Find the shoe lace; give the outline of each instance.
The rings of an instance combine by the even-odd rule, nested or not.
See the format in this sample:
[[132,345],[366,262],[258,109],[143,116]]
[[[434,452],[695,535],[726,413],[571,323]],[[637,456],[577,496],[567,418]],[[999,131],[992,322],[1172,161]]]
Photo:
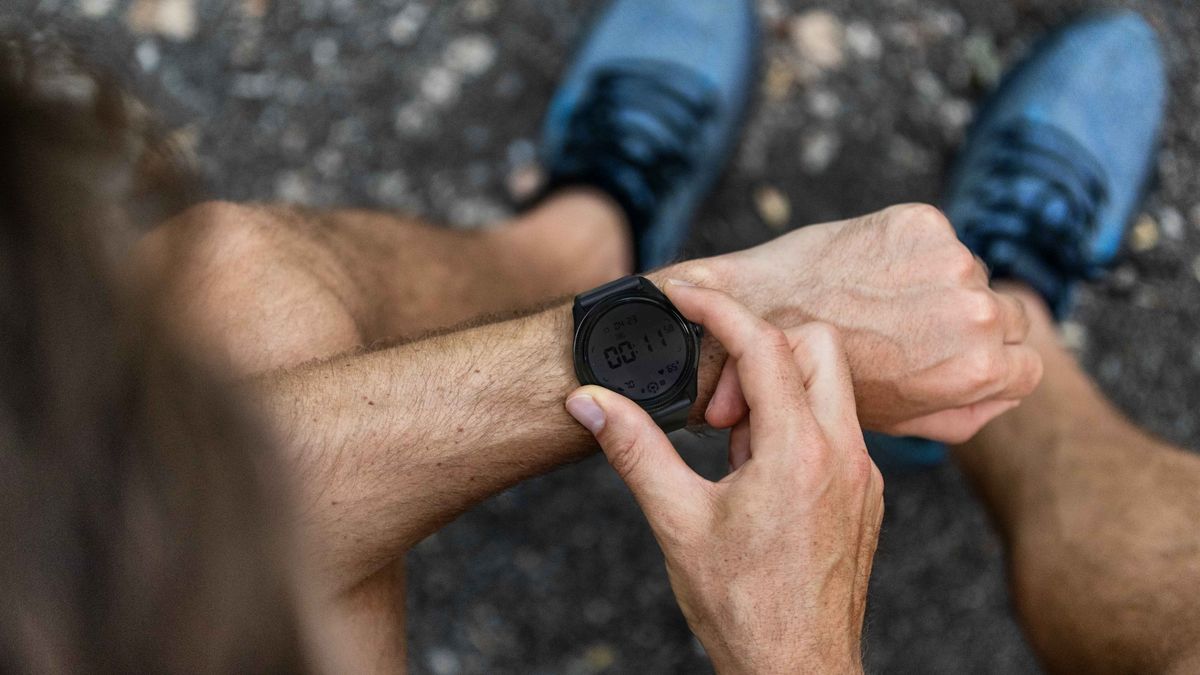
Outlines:
[[704,123],[716,113],[719,102],[713,86],[693,69],[671,63],[650,61],[630,61],[611,65],[597,72],[570,122],[563,156],[568,165],[556,167],[553,172],[570,180],[594,184],[605,189],[622,203],[636,227],[643,225],[680,178],[692,171]]
[[959,226],[964,243],[989,263],[995,276],[1017,276],[1031,282],[1050,297],[1057,297],[1067,278],[1093,278],[1100,272],[1087,248],[1095,231],[1098,212],[1108,198],[1105,168],[1071,137],[1053,126],[1026,120],[998,130],[980,170],[984,173],[969,196],[973,209]]

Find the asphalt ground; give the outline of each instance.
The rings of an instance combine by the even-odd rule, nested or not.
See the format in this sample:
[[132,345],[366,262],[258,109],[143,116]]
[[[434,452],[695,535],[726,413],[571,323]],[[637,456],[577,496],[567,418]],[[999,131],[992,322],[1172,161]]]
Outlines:
[[[175,128],[179,142],[193,149],[213,197],[394,209],[458,227],[475,227],[503,218],[532,179],[538,125],[561,70],[599,2],[556,0],[469,0],[421,3],[414,0],[0,0],[0,14],[73,36],[93,58],[118,72]],[[944,175],[975,104],[1009,63],[1046,28],[1088,8],[1119,5],[1139,9],[1160,32],[1170,66],[1172,97],[1156,184],[1122,262],[1109,279],[1086,288],[1064,333],[1100,385],[1129,416],[1155,433],[1185,446],[1200,447],[1200,343],[1196,341],[1200,302],[1200,11],[1190,0],[1103,3],[1039,0],[834,0],[823,2],[761,1],[768,36],[764,83],[732,167],[697,220],[688,255],[710,254],[756,244],[792,227],[868,212],[896,202],[937,200]],[[599,457],[514,488],[483,504],[419,546],[410,557],[410,657],[414,673],[704,673],[709,667],[674,604],[657,549],[633,500]],[[887,474],[886,517],[870,595],[866,635],[867,668],[883,672],[1026,672],[1038,669],[1009,608],[1002,549],[977,500],[953,465],[926,471]],[[712,475],[724,464],[715,439],[680,439],[688,460]]]

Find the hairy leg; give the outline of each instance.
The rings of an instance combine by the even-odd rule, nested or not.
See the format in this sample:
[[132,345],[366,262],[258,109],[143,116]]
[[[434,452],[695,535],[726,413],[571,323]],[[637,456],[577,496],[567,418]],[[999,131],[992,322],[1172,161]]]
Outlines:
[[1018,612],[1034,647],[1049,668],[1059,672],[1195,672],[1200,666],[1200,607],[1196,594],[1200,586],[1200,457],[1169,445],[1137,429],[1106,401],[1069,353],[1058,342],[1051,319],[1040,299],[1026,289],[1014,287],[1011,291],[1025,302],[1033,322],[1031,341],[1044,359],[1045,372],[1041,387],[1018,408],[988,425],[974,440],[954,450],[955,458],[979,489],[1009,546],[1012,589]]
[[491,315],[510,314],[585,290],[630,271],[632,256],[630,238],[620,209],[597,191],[575,190],[560,194],[509,223],[483,231],[453,230],[383,213],[356,210],[308,211],[286,207],[216,203],[201,204],[146,236],[135,252],[135,267],[161,291],[161,299],[189,333],[227,359],[230,374],[241,375],[298,364],[380,341],[406,338]]
[[[361,211],[316,212],[280,207],[214,203],[198,206],[147,235],[133,255],[133,266],[143,283],[151,283],[185,334],[214,356],[233,378],[343,353],[377,341],[409,337],[475,319],[481,315],[512,313],[585,290],[631,271],[632,245],[622,213],[606,196],[579,189],[560,194],[512,222],[481,232],[454,231],[386,214]],[[404,567],[401,559],[335,600],[332,610],[344,627],[360,672],[395,672],[405,660]]]

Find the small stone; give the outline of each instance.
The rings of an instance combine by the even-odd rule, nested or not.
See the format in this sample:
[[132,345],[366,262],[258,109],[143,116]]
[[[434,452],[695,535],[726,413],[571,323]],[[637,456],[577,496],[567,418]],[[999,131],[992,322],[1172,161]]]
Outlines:
[[1066,348],[1074,352],[1079,353],[1086,349],[1088,335],[1086,327],[1077,322],[1068,320],[1061,323],[1059,327],[1062,343]]
[[115,0],[78,0],[77,5],[79,12],[88,18],[97,19],[105,17],[111,12],[115,5]]
[[430,650],[427,659],[428,665],[431,671],[436,675],[456,675],[461,672],[461,663],[456,653],[449,649],[438,647]]
[[1111,282],[1114,288],[1123,292],[1129,292],[1135,287],[1138,281],[1138,276],[1136,270],[1130,265],[1124,264],[1117,267],[1114,271],[1111,277]]
[[847,25],[845,31],[845,43],[850,52],[856,57],[862,60],[876,60],[883,54],[882,42],[874,30],[867,22],[855,21]]
[[823,10],[810,10],[792,19],[789,26],[789,31],[792,44],[804,59],[822,69],[837,69],[843,64],[844,56],[845,31],[839,19],[833,13]]
[[298,172],[290,171],[284,173],[277,177],[275,187],[276,196],[281,202],[305,205],[309,203],[312,193],[312,186],[309,180]]
[[826,89],[818,89],[811,90],[808,96],[808,107],[810,112],[817,118],[828,120],[836,116],[841,111],[841,102],[837,95]]
[[811,174],[819,174],[824,172],[832,162],[840,146],[840,138],[832,132],[826,131],[821,131],[806,137],[802,144],[801,159],[804,169]]
[[448,105],[457,99],[461,92],[462,83],[459,74],[446,68],[435,67],[426,72],[420,83],[420,91],[429,102],[439,107]]
[[447,46],[444,58],[445,65],[452,70],[468,76],[478,76],[488,71],[496,61],[496,48],[493,42],[485,36],[479,35],[465,35],[454,40]]
[[135,52],[135,56],[141,69],[145,72],[151,72],[155,70],[159,64],[160,60],[160,53],[157,43],[153,40],[144,40],[137,45]]
[[337,41],[332,38],[326,37],[314,41],[311,50],[311,57],[313,64],[321,68],[327,68],[336,65],[340,49]]
[[986,87],[991,87],[998,82],[1003,71],[1003,64],[999,56],[995,41],[991,35],[980,33],[974,33],[966,38],[963,43],[964,58],[970,66],[972,74],[978,83]]
[[127,13],[126,20],[132,31],[138,34],[157,34],[175,41],[185,41],[190,39],[196,34],[197,22],[193,0],[134,0]]
[[534,163],[516,166],[508,174],[506,178],[506,187],[510,197],[515,202],[522,202],[532,197],[542,186],[545,180],[545,176],[540,166]]
[[925,69],[917,70],[912,76],[911,80],[915,90],[924,100],[931,102],[936,102],[941,100],[945,95],[945,89],[938,77],[930,71]]
[[763,83],[765,95],[768,100],[774,102],[779,102],[787,99],[791,92],[795,83],[795,76],[794,71],[789,65],[778,59],[771,59],[767,67]]
[[427,101],[413,101],[397,108],[394,114],[393,124],[396,130],[403,135],[416,136],[427,132],[433,127],[433,109]]
[[1166,207],[1161,209],[1158,215],[1158,221],[1161,232],[1168,240],[1179,241],[1184,238],[1185,230],[1185,220],[1183,216],[1177,209],[1170,207]]
[[323,148],[313,159],[313,165],[322,176],[326,178],[333,178],[340,174],[344,161],[344,157],[342,153],[333,148]]
[[779,190],[773,186],[767,185],[757,189],[754,194],[754,203],[759,216],[772,230],[781,231],[786,229],[791,217],[791,204],[787,197]]
[[1130,243],[1133,250],[1137,252],[1145,252],[1154,248],[1158,245],[1160,238],[1159,228],[1153,217],[1148,214],[1143,214],[1134,226],[1131,235]]
[[1193,261],[1191,267],[1194,278],[1200,283],[1200,256],[1197,256]]
[[1198,205],[1193,206],[1189,213],[1189,218],[1193,226],[1198,230],[1200,230],[1200,204],[1196,204]]
[[537,144],[527,138],[517,138],[510,143],[506,149],[506,160],[510,166],[517,166],[535,162],[538,154]]
[[407,46],[416,41],[429,16],[429,8],[421,2],[410,2],[392,18],[388,25],[387,34],[392,43],[401,46]]
[[614,649],[610,645],[604,644],[598,644],[591,647],[584,653],[584,661],[591,672],[596,673],[606,670],[614,664],[616,660],[616,654]]
[[242,0],[241,5],[242,12],[246,17],[254,19],[262,19],[268,12],[271,0]]
[[268,98],[274,93],[276,85],[276,76],[270,72],[262,72],[260,73],[243,73],[235,75],[231,84],[231,92],[234,97],[246,99],[259,100]]
[[386,207],[397,208],[406,206],[412,201],[407,174],[399,171],[394,171],[377,177],[371,182],[370,190],[372,197]]
[[498,9],[497,0],[469,0],[465,5],[463,9],[463,15],[466,20],[473,23],[479,23],[487,21],[494,17]]
[[949,98],[942,101],[938,107],[938,116],[946,132],[952,137],[956,137],[963,132],[971,120],[973,113],[973,107],[968,101],[958,98]]

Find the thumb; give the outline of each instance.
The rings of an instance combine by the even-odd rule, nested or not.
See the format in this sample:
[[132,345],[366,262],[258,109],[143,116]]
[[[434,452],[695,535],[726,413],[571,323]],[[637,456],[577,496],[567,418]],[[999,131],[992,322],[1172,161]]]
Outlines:
[[585,385],[567,396],[566,410],[594,435],[612,467],[627,485],[653,526],[661,523],[660,518],[691,500],[702,480],[680,457],[662,430],[642,408],[627,398],[601,387]]

